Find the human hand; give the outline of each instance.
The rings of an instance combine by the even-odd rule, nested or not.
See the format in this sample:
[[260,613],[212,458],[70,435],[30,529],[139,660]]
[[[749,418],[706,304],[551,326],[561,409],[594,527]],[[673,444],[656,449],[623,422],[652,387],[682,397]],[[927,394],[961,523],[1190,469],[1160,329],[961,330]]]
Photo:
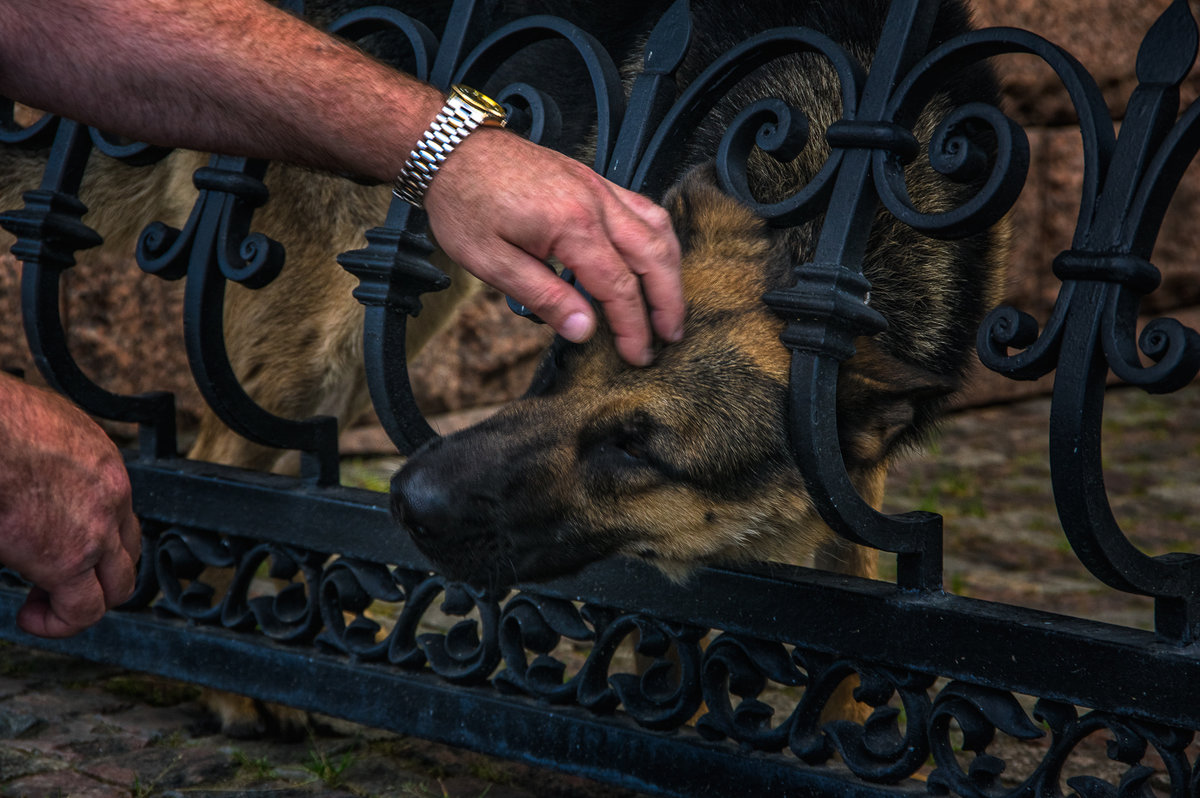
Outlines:
[[127,599],[135,586],[135,566],[140,550],[140,530],[132,509],[130,484],[120,453],[103,431],[75,406],[59,396],[0,374],[0,562],[34,584],[16,619],[25,632],[45,637],[62,637],[74,634],[99,620],[105,611]]
[[552,255],[573,271],[578,282],[602,305],[619,353],[630,363],[647,366],[653,358],[651,327],[664,340],[677,341],[682,337],[684,308],[679,267],[680,249],[667,212],[647,198],[614,185],[579,162],[496,128],[481,128],[472,133],[444,163],[426,193],[425,202],[434,235],[444,252],[474,275],[519,301],[568,339],[576,342],[588,339],[596,329],[595,312],[583,296],[543,265]]

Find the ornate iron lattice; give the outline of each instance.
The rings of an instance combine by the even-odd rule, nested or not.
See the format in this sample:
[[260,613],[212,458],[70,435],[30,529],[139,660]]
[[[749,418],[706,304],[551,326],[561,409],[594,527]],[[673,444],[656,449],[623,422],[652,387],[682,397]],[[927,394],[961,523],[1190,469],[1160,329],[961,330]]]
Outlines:
[[[1063,49],[1025,30],[991,29],[964,34],[926,53],[937,0],[895,0],[870,72],[822,35],[803,29],[776,29],[733,48],[678,95],[671,76],[690,42],[687,0],[674,4],[655,29],[627,100],[616,68],[592,37],[556,18],[531,16],[472,39],[476,2],[457,0],[441,36],[390,8],[364,7],[333,22],[331,29],[353,39],[388,31],[409,44],[417,75],[443,86],[493,72],[518,49],[552,37],[570,44],[592,78],[597,120],[595,168],[619,183],[652,192],[663,187],[675,133],[695,123],[738,78],[781,54],[814,51],[832,64],[841,82],[843,119],[827,130],[832,154],[815,179],[791,198],[765,206],[749,194],[745,164],[754,147],[789,158],[808,138],[802,111],[768,99],[745,108],[724,136],[717,165],[724,187],[774,224],[788,226],[830,206],[812,262],[797,266],[794,285],[765,298],[789,323],[783,342],[792,349],[791,428],[794,451],[825,520],[846,539],[898,554],[898,585],[783,567],[739,573],[707,568],[691,586],[677,586],[638,562],[607,562],[574,577],[498,597],[445,581],[390,524],[383,497],[337,486],[336,430],[332,419],[287,420],[258,407],[238,383],[225,350],[221,322],[226,281],[261,288],[284,268],[284,252],[254,228],[254,212],[265,200],[264,163],[220,156],[195,174],[198,200],[182,230],[151,224],[138,245],[143,270],[186,283],[186,336],[190,361],[206,399],[227,424],[255,442],[302,452],[300,478],[253,473],[177,458],[171,395],[117,396],[91,381],[73,361],[58,313],[59,275],[98,237],[81,222],[80,181],[93,150],[137,166],[164,158],[162,150],[118,143],[66,119],[47,118],[26,129],[2,119],[4,145],[52,148],[42,186],[0,219],[18,238],[26,329],[38,366],[54,385],[97,416],[138,424],[142,436],[127,460],[147,538],[136,595],[122,610],[72,641],[32,641],[14,630],[19,591],[0,594],[0,635],[593,776],[629,787],[677,795],[905,794],[1122,796],[1147,794],[1154,756],[1173,796],[1200,792],[1200,767],[1187,748],[1200,721],[1196,555],[1145,556],[1128,541],[1108,508],[1099,453],[1103,379],[1109,370],[1149,391],[1177,391],[1200,371],[1200,340],[1173,319],[1155,322],[1134,342],[1138,303],[1159,281],[1148,258],[1169,198],[1200,146],[1200,103],[1178,114],[1179,87],[1197,55],[1197,29],[1186,1],[1175,0],[1144,40],[1138,79],[1119,138],[1093,79]],[[838,454],[835,376],[855,337],[881,328],[859,267],[877,205],[927,235],[953,236],[984,228],[1006,213],[1023,185],[1029,158],[1025,133],[993,107],[954,108],[934,136],[930,160],[949,179],[979,166],[969,130],[989,130],[998,151],[982,189],[958,209],[927,215],[912,207],[900,167],[913,153],[913,116],[950,72],[1004,52],[1032,54],[1058,73],[1079,115],[1085,155],[1084,187],[1076,240],[1053,264],[1063,288],[1044,331],[1014,308],[996,310],[979,332],[979,353],[989,367],[1020,380],[1057,370],[1050,439],[1056,500],[1072,547],[1095,576],[1114,588],[1155,597],[1155,634],[945,595],[941,590],[941,517],[928,513],[880,515],[856,495]],[[420,294],[444,287],[446,276],[429,264],[422,213],[396,202],[364,247],[339,259],[360,280],[368,381],[379,416],[398,447],[406,453],[435,434],[416,410],[403,358],[406,318],[420,309]],[[553,98],[525,83],[499,93],[526,117],[532,139],[550,142],[563,121]],[[1075,748],[1097,729],[1108,734],[1117,780],[1063,776]],[[989,750],[998,734],[1047,742],[1033,771],[1018,777]],[[872,713],[864,722],[822,723],[821,712],[851,676]],[[261,596],[252,579],[265,568],[282,585]],[[622,652],[631,645],[651,663],[639,670]],[[1086,680],[1059,665],[1069,662],[1096,668]],[[770,691],[793,694],[790,707],[768,704]],[[212,578],[218,569],[233,569],[227,585]]]

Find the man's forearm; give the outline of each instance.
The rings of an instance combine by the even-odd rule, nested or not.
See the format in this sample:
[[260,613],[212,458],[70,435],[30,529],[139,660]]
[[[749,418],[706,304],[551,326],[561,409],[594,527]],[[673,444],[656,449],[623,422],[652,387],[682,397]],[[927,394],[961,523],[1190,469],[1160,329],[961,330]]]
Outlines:
[[99,128],[152,143],[278,159],[383,180],[392,178],[443,101],[441,93],[376,61],[260,0],[210,0],[182,3],[170,0],[0,0],[0,93],[50,112],[65,112]]

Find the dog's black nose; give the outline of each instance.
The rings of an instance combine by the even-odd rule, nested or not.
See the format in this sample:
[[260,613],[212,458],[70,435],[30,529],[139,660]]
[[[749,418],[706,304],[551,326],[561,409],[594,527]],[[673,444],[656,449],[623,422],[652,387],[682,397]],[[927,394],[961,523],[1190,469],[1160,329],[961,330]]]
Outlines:
[[449,490],[430,477],[426,468],[406,466],[394,475],[391,485],[393,515],[399,523],[406,527],[418,542],[442,536],[454,528],[455,503]]

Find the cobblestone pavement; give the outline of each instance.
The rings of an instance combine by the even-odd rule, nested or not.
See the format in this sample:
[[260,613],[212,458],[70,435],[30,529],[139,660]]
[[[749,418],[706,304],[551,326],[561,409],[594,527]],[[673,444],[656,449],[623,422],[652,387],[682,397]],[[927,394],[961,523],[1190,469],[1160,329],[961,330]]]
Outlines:
[[[196,702],[197,690],[189,686],[9,645],[0,647],[0,796],[107,798],[118,796],[342,796],[492,798],[633,796],[595,783],[336,721],[298,742],[230,740],[217,733]],[[1049,400],[1035,399],[1007,406],[972,410],[952,417],[929,452],[905,461],[890,478],[889,510],[936,509],[946,516],[946,587],[954,592],[1147,628],[1152,618],[1150,603],[1105,589],[1078,564],[1064,540],[1050,499],[1046,448]],[[1126,389],[1110,392],[1105,419],[1106,480],[1116,515],[1131,537],[1148,552],[1196,551],[1200,521],[1200,486],[1193,476],[1200,449],[1200,393],[1193,389],[1164,399]],[[348,462],[348,471],[364,484],[380,478],[393,465],[388,460]],[[1101,741],[1092,760],[1079,767],[1098,776],[1105,763]],[[1022,756],[1034,767],[1041,755],[1034,749],[1025,754],[1014,751],[1009,766],[1020,772]]]

